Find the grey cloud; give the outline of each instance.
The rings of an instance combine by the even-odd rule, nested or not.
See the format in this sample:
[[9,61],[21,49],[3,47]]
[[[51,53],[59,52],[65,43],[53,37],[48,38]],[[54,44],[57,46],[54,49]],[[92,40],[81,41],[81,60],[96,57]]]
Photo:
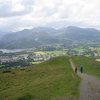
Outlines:
[[[19,16],[24,15],[30,13],[32,10],[32,5],[30,6],[25,6],[24,4],[25,8],[23,11],[17,11],[19,12],[13,11],[12,12],[12,8],[13,10],[11,2],[2,2],[4,3],[0,3],[0,17],[4,17],[2,18],[7,17]],[[23,4],[22,3],[22,5],[23,5]]]
[[53,9],[49,7],[45,7],[41,10],[45,13],[45,16],[49,17],[47,16],[52,16],[54,13],[55,15],[56,9],[57,8]]
[[[64,0],[0,0],[0,28],[10,30],[14,30],[18,28],[29,27],[33,27],[37,25],[46,25],[46,24],[50,26],[58,27],[62,27],[67,25],[74,25],[87,26],[91,26],[95,27],[96,26],[100,27],[100,9],[100,0]],[[14,4],[18,4],[20,3],[23,7],[24,5],[24,9],[20,10],[13,10]]]
[[22,0],[21,4],[25,5],[26,6],[30,6],[34,5],[35,0]]

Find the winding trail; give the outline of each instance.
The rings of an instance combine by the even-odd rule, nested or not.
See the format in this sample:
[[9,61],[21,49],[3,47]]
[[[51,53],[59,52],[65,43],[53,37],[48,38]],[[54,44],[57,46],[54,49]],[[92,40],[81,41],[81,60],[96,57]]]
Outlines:
[[[78,70],[77,73],[80,78],[81,78],[80,89],[80,99],[78,100],[100,100],[100,79],[91,75],[86,75],[88,74],[80,73]],[[71,58],[70,60],[69,60],[73,70],[74,70],[75,66],[75,65],[72,60]]]

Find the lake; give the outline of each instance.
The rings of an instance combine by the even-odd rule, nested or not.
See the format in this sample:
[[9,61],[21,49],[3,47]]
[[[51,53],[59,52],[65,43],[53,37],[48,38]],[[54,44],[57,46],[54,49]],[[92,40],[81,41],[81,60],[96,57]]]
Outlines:
[[11,53],[20,52],[24,50],[25,49],[11,49],[13,50],[5,49],[0,49],[0,51],[2,51],[4,53]]

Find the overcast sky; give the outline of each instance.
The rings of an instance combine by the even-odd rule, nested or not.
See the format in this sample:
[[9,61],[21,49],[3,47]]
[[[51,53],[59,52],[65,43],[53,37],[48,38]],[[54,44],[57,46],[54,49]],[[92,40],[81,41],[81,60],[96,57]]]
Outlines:
[[14,31],[21,30],[25,28],[31,28],[39,26],[49,26],[58,28],[61,27],[65,27],[69,25],[79,26],[84,27],[94,27],[100,29],[100,0],[0,0],[0,30],[10,31]]

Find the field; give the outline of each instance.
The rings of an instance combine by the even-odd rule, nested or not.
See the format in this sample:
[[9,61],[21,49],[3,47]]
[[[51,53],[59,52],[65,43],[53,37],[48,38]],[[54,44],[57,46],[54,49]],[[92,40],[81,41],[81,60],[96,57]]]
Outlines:
[[24,69],[11,70],[11,72],[5,73],[0,72],[0,100],[78,100],[79,94],[79,88],[80,80],[78,77],[72,70],[69,63],[68,58],[64,57],[58,57],[60,58],[55,58],[50,60],[46,62],[44,62],[40,64],[34,65],[31,67]]
[[74,60],[74,64],[75,62],[78,66],[78,67],[82,64],[84,67],[84,72],[86,73],[100,77],[100,62],[99,62],[92,58],[80,56],[81,57],[77,56],[74,56],[72,59]]
[[32,64],[39,64],[43,62],[41,62],[32,62]]
[[66,54],[66,51],[46,51],[47,54],[56,54],[57,55]]
[[50,54],[59,55],[66,55],[66,51],[61,50],[59,51],[55,51],[57,50],[53,51],[44,51],[34,52],[35,54],[40,55],[49,55],[47,54],[52,55]]
[[41,55],[45,55],[46,53],[42,51],[37,51],[39,52],[35,52],[32,54],[36,53],[34,54]]

